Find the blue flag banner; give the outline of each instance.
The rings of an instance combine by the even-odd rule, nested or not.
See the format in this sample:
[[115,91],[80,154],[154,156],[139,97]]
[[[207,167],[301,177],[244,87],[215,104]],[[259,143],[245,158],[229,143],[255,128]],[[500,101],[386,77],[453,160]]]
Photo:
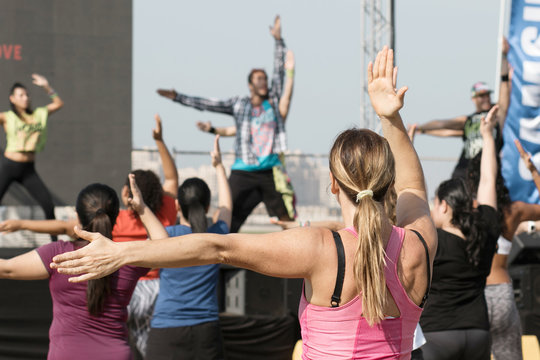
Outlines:
[[510,44],[508,59],[513,71],[510,107],[509,108],[503,133],[504,143],[502,151],[502,172],[513,201],[518,200],[533,203],[539,203],[539,195],[534,184],[530,173],[521,159],[514,143],[514,139],[519,139],[526,151],[532,154],[532,159],[538,169],[540,164],[540,0],[513,0],[512,5],[508,40]]

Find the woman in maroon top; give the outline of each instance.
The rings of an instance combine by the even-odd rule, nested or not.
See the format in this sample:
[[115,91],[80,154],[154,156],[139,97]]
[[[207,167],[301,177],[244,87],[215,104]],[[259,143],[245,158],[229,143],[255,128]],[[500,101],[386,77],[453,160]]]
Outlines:
[[[68,281],[69,276],[61,274],[49,267],[53,257],[64,252],[76,250],[88,244],[86,240],[79,239],[72,242],[59,241],[47,244],[22,255],[6,260],[0,258],[0,278],[25,280],[48,279],[53,303],[53,319],[49,333],[50,341],[48,359],[98,359],[127,360],[132,358],[128,340],[126,321],[127,317],[127,307],[139,277],[147,273],[149,269],[129,266],[123,267],[105,278],[76,284]],[[119,211],[119,200],[114,190],[107,185],[99,184],[91,184],[80,192],[77,199],[76,210],[82,228],[100,233],[105,236],[110,236]]]

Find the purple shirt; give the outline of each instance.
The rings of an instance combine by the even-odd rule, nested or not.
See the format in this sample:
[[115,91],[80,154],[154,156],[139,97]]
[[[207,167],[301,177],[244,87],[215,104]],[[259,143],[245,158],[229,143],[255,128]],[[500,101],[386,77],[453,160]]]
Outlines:
[[111,293],[106,300],[103,313],[96,317],[90,315],[87,309],[86,290],[88,282],[76,283],[68,283],[68,275],[60,274],[49,266],[54,256],[76,249],[75,244],[71,242],[57,241],[40,247],[36,249],[50,275],[49,284],[53,305],[53,319],[49,332],[50,340],[48,358],[56,360],[67,359],[97,359],[126,360],[131,359],[126,322],[127,318],[127,308],[138,279],[147,273],[149,269],[129,266],[123,267],[111,276]]

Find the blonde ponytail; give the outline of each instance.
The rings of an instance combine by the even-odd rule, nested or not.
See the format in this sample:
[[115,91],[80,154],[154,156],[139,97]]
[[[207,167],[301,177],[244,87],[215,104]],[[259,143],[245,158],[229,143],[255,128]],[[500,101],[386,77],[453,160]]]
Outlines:
[[353,267],[355,282],[362,299],[363,316],[371,326],[383,320],[387,297],[387,291],[385,275],[386,258],[384,242],[382,237],[383,219],[387,217],[386,213],[394,211],[391,203],[395,196],[392,191],[395,176],[394,159],[387,140],[372,131],[365,129],[353,129],[342,132],[337,138],[330,153],[330,170],[343,193],[353,202],[358,203],[353,222],[358,234],[358,242]]
[[353,268],[355,280],[358,289],[362,295],[362,303],[363,315],[370,326],[381,321],[384,317],[383,311],[386,304],[385,258],[385,251],[382,236],[382,206],[370,197],[365,197],[358,202],[358,206],[353,220],[359,235]]

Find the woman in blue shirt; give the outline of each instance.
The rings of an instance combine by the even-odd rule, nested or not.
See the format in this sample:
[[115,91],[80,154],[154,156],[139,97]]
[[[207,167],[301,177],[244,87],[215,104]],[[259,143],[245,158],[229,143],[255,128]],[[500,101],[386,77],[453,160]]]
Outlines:
[[[160,270],[160,291],[157,299],[151,324],[151,329],[147,345],[147,359],[223,359],[223,352],[218,317],[217,285],[219,274],[219,264],[206,265],[181,268],[168,268]],[[218,207],[212,218],[212,224],[208,226],[206,215],[209,209],[211,194],[208,186],[201,178],[190,178],[184,181],[178,190],[177,206],[181,220],[179,225],[166,227],[169,236],[173,237],[193,233],[207,233],[227,234],[231,223],[232,201],[229,185],[221,159],[218,134],[215,139],[212,155],[212,164],[216,170],[218,187]]]

